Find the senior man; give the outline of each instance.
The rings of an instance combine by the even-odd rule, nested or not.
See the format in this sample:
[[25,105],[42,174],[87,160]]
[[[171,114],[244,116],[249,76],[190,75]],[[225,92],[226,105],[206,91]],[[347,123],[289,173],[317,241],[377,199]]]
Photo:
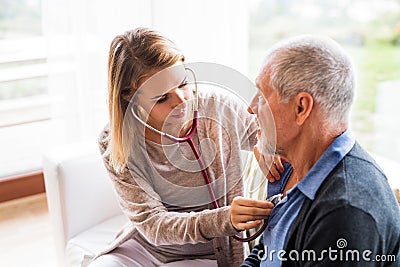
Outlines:
[[[399,245],[400,240],[399,207],[392,191],[383,172],[367,152],[356,142],[349,125],[349,115],[355,92],[355,79],[354,70],[350,59],[337,43],[328,38],[317,36],[299,36],[280,43],[270,51],[256,81],[259,91],[252,101],[249,110],[258,116],[261,130],[259,134],[260,152],[265,155],[275,152],[269,149],[276,146],[276,153],[289,161],[292,166],[287,165],[281,179],[269,185],[269,196],[273,193],[282,193],[284,197],[273,209],[266,229],[260,242],[241,266],[400,266]],[[276,128],[276,144],[271,142],[275,137],[275,128],[269,127],[275,123]]]

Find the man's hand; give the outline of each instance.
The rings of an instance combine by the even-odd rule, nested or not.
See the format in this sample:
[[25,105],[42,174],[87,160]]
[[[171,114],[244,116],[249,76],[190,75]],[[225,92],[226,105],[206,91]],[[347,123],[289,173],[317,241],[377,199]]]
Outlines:
[[280,179],[280,175],[283,173],[284,169],[283,164],[285,161],[285,159],[278,156],[266,155],[261,154],[256,146],[254,148],[254,154],[257,160],[262,171],[266,176],[269,182],[273,182]]
[[234,228],[239,231],[251,229],[256,227],[260,224],[262,220],[268,218],[274,206],[271,202],[262,200],[255,200],[238,196],[233,199],[230,209],[230,216],[231,222]]

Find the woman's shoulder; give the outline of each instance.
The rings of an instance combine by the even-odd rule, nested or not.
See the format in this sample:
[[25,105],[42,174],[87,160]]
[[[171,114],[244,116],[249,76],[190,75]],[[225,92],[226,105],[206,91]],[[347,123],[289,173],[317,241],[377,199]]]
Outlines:
[[125,169],[123,172],[119,172],[115,170],[115,169],[111,163],[110,155],[112,154],[110,153],[111,147],[111,135],[110,126],[108,123],[102,130],[99,135],[98,142],[100,153],[106,168],[109,172],[113,174],[114,178],[122,179],[123,178],[128,180],[129,173]]
[[244,99],[239,96],[238,94],[227,89],[222,88],[218,86],[212,85],[208,85],[206,86],[202,86],[199,90],[199,94],[200,104],[208,108],[214,107],[218,109],[222,107],[228,106],[236,110],[239,109],[243,109],[243,108],[247,109],[247,105]]

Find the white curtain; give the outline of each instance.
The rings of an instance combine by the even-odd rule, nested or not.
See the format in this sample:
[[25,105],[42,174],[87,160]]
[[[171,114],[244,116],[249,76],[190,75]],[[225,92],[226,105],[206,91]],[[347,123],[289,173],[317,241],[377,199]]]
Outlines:
[[246,75],[248,67],[248,35],[247,18],[248,14],[245,1],[212,0],[196,1],[172,0],[168,1],[158,0],[116,0],[112,1],[78,0],[44,0],[43,7],[43,26],[47,44],[49,73],[49,88],[52,106],[51,134],[59,140],[58,144],[97,139],[98,135],[108,120],[107,107],[107,58],[109,45],[115,36],[127,30],[141,26],[154,28],[160,31],[176,43],[181,48],[189,62],[202,61],[219,63],[235,69]]

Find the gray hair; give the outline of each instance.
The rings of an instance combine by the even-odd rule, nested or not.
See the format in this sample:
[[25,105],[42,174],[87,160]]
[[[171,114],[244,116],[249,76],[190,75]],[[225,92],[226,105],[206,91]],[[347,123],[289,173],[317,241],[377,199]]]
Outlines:
[[333,126],[339,124],[347,124],[349,120],[350,109],[355,95],[355,76],[353,64],[350,58],[336,42],[331,39],[325,37],[312,35],[304,35],[289,39],[276,45],[270,52],[267,58],[264,66],[269,67],[270,85],[278,94],[282,102],[287,102],[301,92],[306,92],[310,94],[319,105],[323,114],[326,119],[324,123],[327,126]]

